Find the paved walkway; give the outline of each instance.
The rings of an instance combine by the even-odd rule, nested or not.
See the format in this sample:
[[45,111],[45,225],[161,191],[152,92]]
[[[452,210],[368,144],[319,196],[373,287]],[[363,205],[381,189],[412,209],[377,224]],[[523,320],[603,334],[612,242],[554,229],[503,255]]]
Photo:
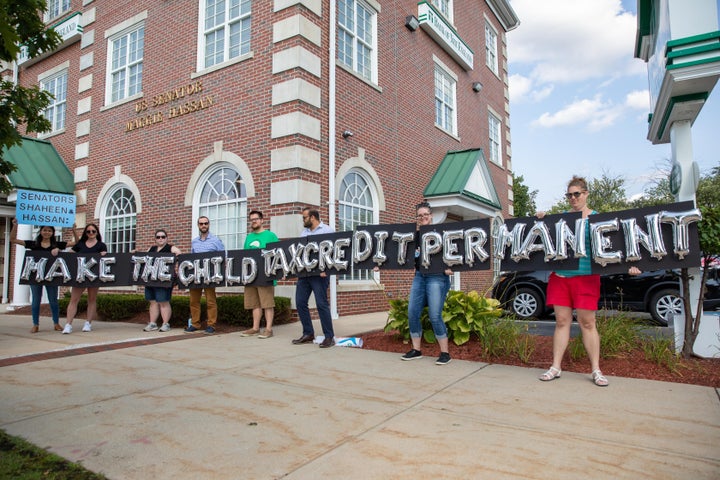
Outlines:
[[[114,479],[401,479],[479,478],[486,479],[720,479],[720,392],[707,387],[612,377],[610,388],[594,387],[587,375],[568,373],[551,383],[537,381],[540,370],[455,360],[447,366],[435,366],[433,357],[402,363],[396,354],[345,347],[320,349],[315,345],[291,345],[290,340],[300,335],[300,324],[277,326],[273,339],[244,338],[235,333],[211,336],[182,334],[178,328],[166,334],[141,332],[142,325],[97,322],[92,333],[60,334],[50,330],[50,319],[41,319],[41,332],[32,335],[28,317],[0,314],[0,428]],[[349,316],[336,321],[337,336],[348,336],[383,327],[386,315]]]

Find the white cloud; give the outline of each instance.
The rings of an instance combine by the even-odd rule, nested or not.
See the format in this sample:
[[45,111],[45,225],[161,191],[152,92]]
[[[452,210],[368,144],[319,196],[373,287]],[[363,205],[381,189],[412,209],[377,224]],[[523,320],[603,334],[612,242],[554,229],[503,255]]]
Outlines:
[[551,85],[546,85],[537,90],[532,80],[528,77],[518,74],[509,75],[509,85],[510,99],[511,103],[518,103],[528,101],[537,102],[542,100],[549,96],[554,87]]
[[615,105],[610,102],[604,102],[599,95],[592,99],[583,99],[575,101],[559,110],[554,113],[545,112],[539,118],[532,122],[533,126],[548,128],[564,126],[583,126],[589,130],[596,131],[612,126],[622,113],[622,108]]
[[650,100],[649,91],[648,89],[640,91],[632,91],[626,95],[625,105],[630,108],[640,110],[646,112],[650,112]]
[[528,74],[537,85],[552,83],[568,83],[597,78],[605,79],[643,73],[646,65],[640,60],[634,58],[634,44],[637,25],[635,15],[624,10],[620,0],[512,0],[511,5],[520,18],[520,26],[508,34],[508,55],[512,71],[525,65],[533,69]]

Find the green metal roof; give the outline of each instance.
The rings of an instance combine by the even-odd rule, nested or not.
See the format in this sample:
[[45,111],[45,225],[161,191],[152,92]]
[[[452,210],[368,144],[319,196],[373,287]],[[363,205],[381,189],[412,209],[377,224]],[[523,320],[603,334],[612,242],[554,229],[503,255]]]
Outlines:
[[481,148],[448,152],[425,189],[424,194],[425,198],[456,195],[465,197],[499,209],[501,208],[500,201]]
[[7,177],[16,189],[22,189],[70,194],[74,193],[74,177],[55,148],[50,142],[28,137],[23,137],[22,143],[3,150],[3,159],[15,165],[18,168]]

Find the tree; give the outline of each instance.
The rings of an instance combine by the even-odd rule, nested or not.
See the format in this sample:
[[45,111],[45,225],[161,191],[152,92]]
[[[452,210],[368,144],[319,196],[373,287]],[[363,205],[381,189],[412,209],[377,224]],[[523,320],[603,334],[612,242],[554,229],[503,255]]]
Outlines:
[[523,175],[517,176],[513,172],[513,197],[514,217],[523,217],[534,216],[537,211],[535,200],[539,190],[530,190],[528,186],[524,184],[524,179]]
[[[693,347],[697,338],[702,314],[703,299],[705,295],[707,278],[714,262],[720,254],[720,167],[714,167],[710,174],[701,177],[696,193],[696,204],[701,212],[702,218],[698,225],[699,244],[702,256],[702,275],[700,284],[701,288],[695,317],[693,319],[690,308],[684,308],[685,322],[684,341],[682,351],[683,356],[687,358],[693,355]],[[686,306],[690,306],[689,273],[687,268],[683,268],[681,274],[681,280],[683,287],[683,301]]]
[[[629,208],[629,203],[626,198],[625,185],[625,179],[619,176],[612,176],[605,171],[599,179],[591,179],[587,180],[589,193],[588,202],[589,207],[599,212],[609,212],[623,210]],[[568,201],[564,199],[552,206],[548,213],[560,213],[568,211],[570,209]]]
[[[30,87],[23,87],[3,79],[0,83],[0,191],[7,192],[12,188],[5,176],[15,170],[15,166],[3,158],[3,151],[15,145],[20,145],[23,140],[17,127],[25,124],[25,131],[39,133],[51,130],[50,122],[43,116],[43,112],[50,103],[52,96],[49,92],[42,91],[37,85]],[[52,29],[47,29],[40,14],[48,8],[45,0],[0,0],[0,60],[10,63],[16,59],[22,45],[28,48],[29,57],[33,57],[44,51],[50,51],[60,44],[60,36]]]

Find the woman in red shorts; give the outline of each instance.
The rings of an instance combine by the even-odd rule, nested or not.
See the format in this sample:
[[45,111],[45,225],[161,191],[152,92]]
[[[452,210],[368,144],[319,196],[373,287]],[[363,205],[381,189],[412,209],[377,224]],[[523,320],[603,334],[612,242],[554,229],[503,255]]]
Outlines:
[[[578,270],[556,271],[551,274],[548,282],[546,299],[548,306],[552,305],[555,313],[556,325],[553,340],[553,359],[552,366],[538,378],[543,381],[551,381],[561,376],[561,362],[569,342],[574,309],[582,335],[582,340],[591,364],[593,382],[599,386],[608,386],[608,380],[602,373],[599,366],[600,348],[600,339],[596,326],[596,314],[600,293],[600,277],[596,274],[592,274],[590,256],[580,258]],[[588,189],[586,179],[575,176],[570,181],[565,195],[573,212],[581,212],[583,220],[596,212],[587,207]],[[586,245],[590,244],[589,229],[586,229]],[[640,272],[634,267],[630,269],[630,274],[636,274]]]

